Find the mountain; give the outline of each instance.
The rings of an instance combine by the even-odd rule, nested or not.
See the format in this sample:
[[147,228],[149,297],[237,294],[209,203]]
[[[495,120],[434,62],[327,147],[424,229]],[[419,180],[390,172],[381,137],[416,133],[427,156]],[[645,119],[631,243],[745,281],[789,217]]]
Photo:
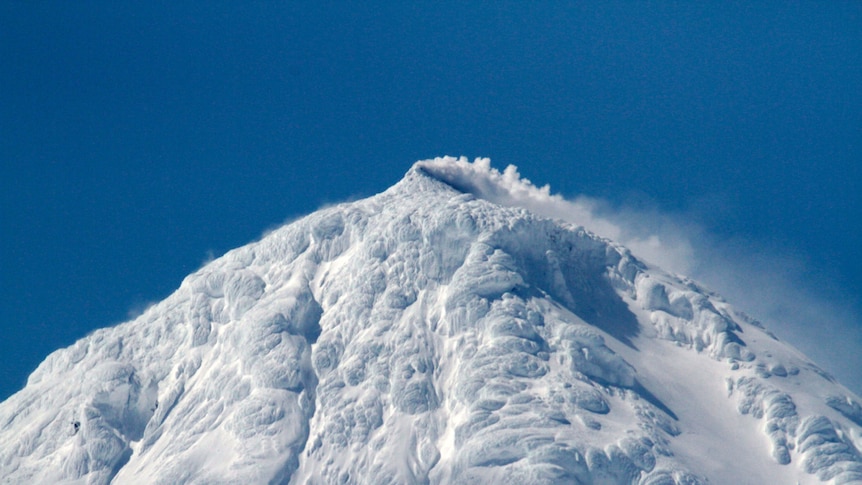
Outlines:
[[187,277],[173,294],[130,322],[93,332],[70,347],[53,352],[29,378],[26,387],[0,405],[0,483],[227,483],[366,484],[447,483],[724,484],[862,483],[862,400],[756,321],[695,282],[640,262],[629,250],[573,224],[540,215],[554,198],[509,169],[500,174],[485,160],[443,158],[416,163],[399,183],[377,196],[324,209],[267,234],[261,240],[232,251]]

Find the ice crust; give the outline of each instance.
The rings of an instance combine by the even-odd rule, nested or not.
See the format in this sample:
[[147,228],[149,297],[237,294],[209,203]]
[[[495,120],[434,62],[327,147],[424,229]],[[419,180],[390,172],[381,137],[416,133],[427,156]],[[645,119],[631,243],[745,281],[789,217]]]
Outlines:
[[[497,483],[665,484],[737,483],[727,477],[772,477],[771,483],[862,483],[862,408],[859,400],[798,352],[769,334],[763,326],[694,282],[639,262],[628,250],[570,223],[541,216],[541,205],[555,197],[520,178],[515,169],[497,172],[486,161],[447,158],[418,162],[395,187],[368,199],[323,209],[223,256],[186,278],[175,293],[131,322],[97,331],[68,348],[52,353],[30,377],[26,387],[0,405],[0,483],[233,483],[446,484]],[[727,420],[728,435],[703,436],[695,432],[707,416]],[[695,381],[724,395],[717,399],[695,392]],[[709,454],[686,453],[686,443],[707,444]],[[676,353],[692,365],[657,365]],[[752,430],[747,440],[733,433],[733,425]],[[732,468],[714,472],[715,461]]]

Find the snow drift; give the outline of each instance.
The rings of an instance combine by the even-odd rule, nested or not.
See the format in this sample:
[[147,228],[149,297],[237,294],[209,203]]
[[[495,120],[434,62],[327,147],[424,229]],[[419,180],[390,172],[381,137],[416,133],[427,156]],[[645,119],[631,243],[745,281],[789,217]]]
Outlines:
[[614,483],[626,484],[765,483],[862,483],[862,402],[804,356],[775,337],[759,323],[691,280],[669,275],[636,259],[627,249],[559,219],[561,210],[572,221],[571,205],[521,178],[513,167],[498,173],[486,161],[445,158],[416,163],[400,183],[375,197],[324,209],[229,253],[186,278],[175,293],[131,322],[101,330],[49,356],[30,377],[25,388],[0,405],[0,480],[4,483]]

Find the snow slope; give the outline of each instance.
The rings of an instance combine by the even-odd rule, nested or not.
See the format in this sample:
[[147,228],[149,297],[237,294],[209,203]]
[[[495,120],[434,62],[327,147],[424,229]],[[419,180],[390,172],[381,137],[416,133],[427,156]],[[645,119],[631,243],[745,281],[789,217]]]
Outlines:
[[497,173],[486,160],[443,158],[416,163],[401,182],[376,197],[323,209],[231,252],[186,278],[175,293],[131,322],[98,331],[49,356],[30,377],[26,387],[0,405],[0,483],[357,483],[502,483],[667,484],[862,483],[862,401],[758,323],[693,281],[666,273],[637,260],[627,249],[559,219],[560,199],[522,179],[513,168]]

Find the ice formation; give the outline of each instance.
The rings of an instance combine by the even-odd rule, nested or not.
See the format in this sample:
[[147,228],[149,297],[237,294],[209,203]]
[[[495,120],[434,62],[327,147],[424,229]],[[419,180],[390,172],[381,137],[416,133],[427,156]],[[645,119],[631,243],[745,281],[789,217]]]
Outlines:
[[514,167],[498,173],[486,160],[443,158],[416,163],[401,182],[375,197],[323,209],[215,260],[185,279],[176,292],[132,321],[98,331],[49,356],[30,377],[25,388],[0,405],[0,483],[150,483],[431,484],[528,483],[535,484],[862,483],[862,401],[754,320],[692,281],[665,273],[637,260],[627,249],[556,217],[564,202],[520,177]]

